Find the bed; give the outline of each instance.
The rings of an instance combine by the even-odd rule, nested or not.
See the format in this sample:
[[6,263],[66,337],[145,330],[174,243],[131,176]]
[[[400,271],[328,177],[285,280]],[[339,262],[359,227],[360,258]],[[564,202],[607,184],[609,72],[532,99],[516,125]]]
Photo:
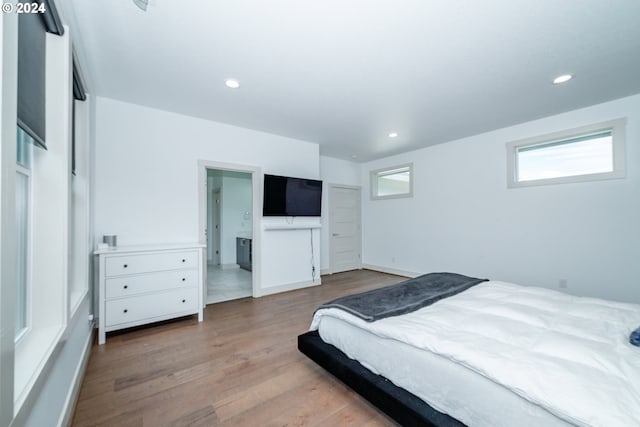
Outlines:
[[[640,325],[640,306],[591,298],[576,297],[547,289],[528,287],[497,281],[480,281],[459,291],[409,309],[405,314],[393,314],[371,321],[334,301],[319,308],[315,313],[309,331],[298,338],[299,349],[402,425],[471,426],[640,426],[640,348],[629,344],[629,334]],[[402,285],[430,278],[426,275],[394,286],[401,290]],[[400,304],[406,312],[406,298]],[[376,305],[363,301],[360,306]]]

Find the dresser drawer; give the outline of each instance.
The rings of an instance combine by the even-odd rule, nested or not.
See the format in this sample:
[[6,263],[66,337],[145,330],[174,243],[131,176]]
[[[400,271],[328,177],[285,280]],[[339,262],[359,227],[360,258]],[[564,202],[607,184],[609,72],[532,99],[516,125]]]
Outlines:
[[105,259],[105,276],[108,277],[168,270],[195,268],[198,266],[198,251],[185,251],[183,252],[162,252],[150,254],[111,256]]
[[131,297],[106,301],[106,327],[122,324],[137,322],[148,319],[151,321],[154,318],[183,313],[187,314],[198,312],[198,288],[187,288],[152,294],[135,296]]
[[175,289],[181,289],[191,287],[197,287],[198,283],[198,271],[194,269],[189,270],[182,270],[158,272],[139,275],[134,275],[122,276],[106,279],[106,289],[105,293],[107,299],[132,296],[138,294]]

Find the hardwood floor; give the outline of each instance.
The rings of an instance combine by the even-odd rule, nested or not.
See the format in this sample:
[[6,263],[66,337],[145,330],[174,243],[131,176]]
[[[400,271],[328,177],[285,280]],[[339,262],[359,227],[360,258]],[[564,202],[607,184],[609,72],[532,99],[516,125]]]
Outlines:
[[320,304],[336,297],[379,287],[401,281],[401,277],[363,270],[322,277],[321,286],[256,299],[248,298],[211,305],[206,307],[204,322],[198,323],[194,316],[137,329],[109,334],[106,345],[93,347],[71,426],[116,426],[120,427],[161,426],[394,426],[392,421],[297,350],[297,336],[307,330],[314,310]]

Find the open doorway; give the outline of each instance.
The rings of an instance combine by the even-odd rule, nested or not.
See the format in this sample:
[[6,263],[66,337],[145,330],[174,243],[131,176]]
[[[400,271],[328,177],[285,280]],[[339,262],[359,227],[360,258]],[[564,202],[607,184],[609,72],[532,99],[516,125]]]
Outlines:
[[254,236],[255,222],[256,185],[257,170],[246,170],[239,166],[199,161],[201,181],[204,185],[200,192],[200,223],[202,240],[206,245],[206,279],[204,300],[209,304],[247,297],[254,295],[257,261]]

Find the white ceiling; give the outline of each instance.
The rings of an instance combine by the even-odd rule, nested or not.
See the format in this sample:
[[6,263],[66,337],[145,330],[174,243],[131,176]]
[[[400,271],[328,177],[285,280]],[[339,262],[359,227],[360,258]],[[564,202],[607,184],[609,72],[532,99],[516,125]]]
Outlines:
[[[321,154],[351,160],[366,161],[634,94],[640,92],[640,0],[369,0],[151,0],[146,13],[137,8],[131,0],[58,0],[68,21],[77,28],[76,43],[92,94],[319,143]],[[551,80],[562,73],[574,73],[574,79],[562,85],[551,85]],[[225,78],[237,78],[242,86],[235,91],[224,87]],[[386,135],[394,130],[400,134],[393,140]]]

